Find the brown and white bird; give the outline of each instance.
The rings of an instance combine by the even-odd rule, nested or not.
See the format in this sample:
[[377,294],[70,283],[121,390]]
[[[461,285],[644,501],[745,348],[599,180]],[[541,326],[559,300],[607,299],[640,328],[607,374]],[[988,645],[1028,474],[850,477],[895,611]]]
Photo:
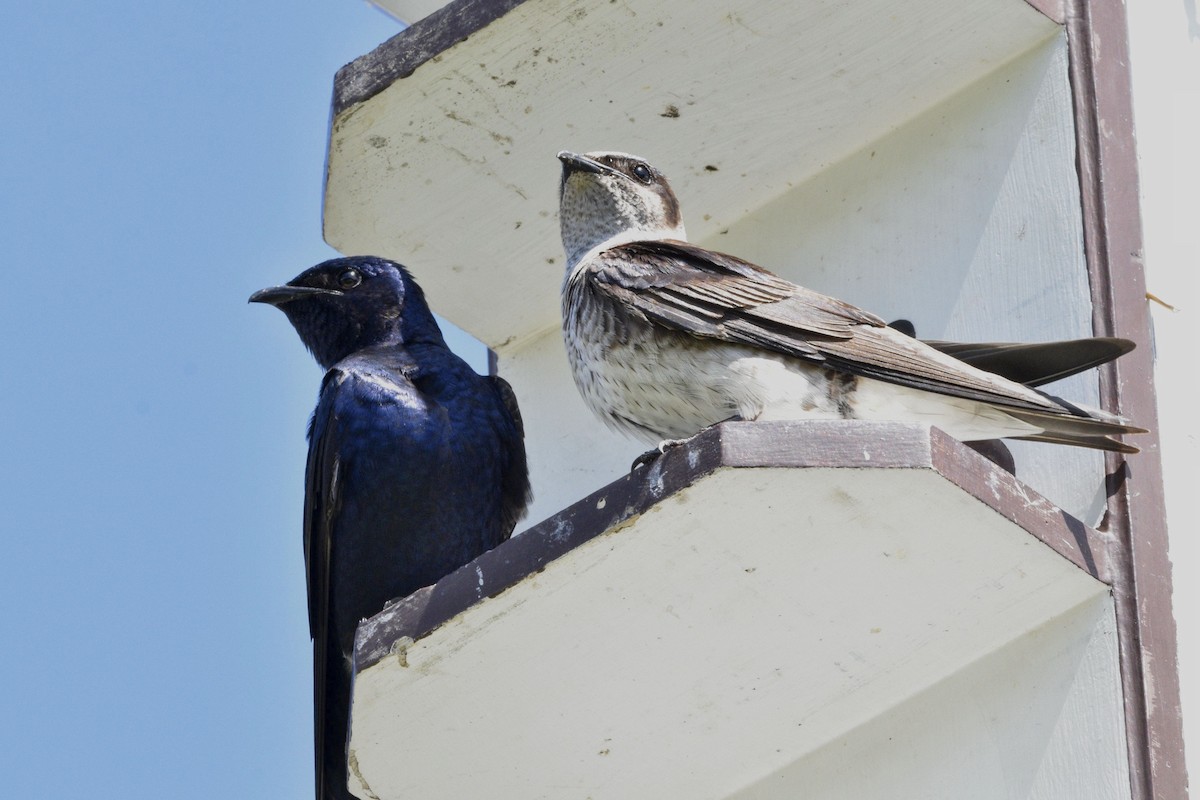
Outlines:
[[[612,427],[649,442],[687,437],[724,420],[837,419],[884,420],[931,424],[964,441],[1012,437],[1129,453],[1138,449],[1109,437],[1143,431],[1106,412],[1082,408],[971,364],[1003,362],[1010,346],[1027,349],[1010,353],[1015,361],[1049,347],[1061,356],[1069,342],[1034,346],[927,344],[891,327],[876,315],[787,281],[747,261],[687,243],[678,201],[662,173],[639,157],[617,152],[562,153],[560,223],[567,264],[562,292],[564,340],[574,379],[586,403]],[[1054,372],[1057,378],[1131,350],[1128,340],[1079,340],[1092,363],[1043,369],[1017,364],[1012,374]]]

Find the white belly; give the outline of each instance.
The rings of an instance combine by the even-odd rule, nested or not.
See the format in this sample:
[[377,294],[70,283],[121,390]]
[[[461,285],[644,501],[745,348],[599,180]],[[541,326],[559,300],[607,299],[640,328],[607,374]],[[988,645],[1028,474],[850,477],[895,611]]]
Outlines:
[[840,378],[824,368],[794,359],[738,345],[701,343],[694,339],[671,342],[612,344],[604,347],[593,341],[580,342],[568,334],[566,338],[568,356],[578,388],[588,406],[611,426],[654,444],[665,438],[686,438],[713,424],[735,417],[746,420],[847,419],[912,422],[935,426],[964,441],[1034,434],[1042,429],[1020,421],[987,404],[921,391],[867,378]]

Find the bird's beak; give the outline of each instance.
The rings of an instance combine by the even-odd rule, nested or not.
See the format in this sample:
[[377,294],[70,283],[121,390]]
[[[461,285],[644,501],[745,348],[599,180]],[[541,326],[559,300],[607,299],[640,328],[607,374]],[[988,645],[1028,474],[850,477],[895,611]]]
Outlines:
[[583,155],[564,150],[557,153],[557,158],[562,162],[564,176],[573,171],[577,171],[601,174],[612,171],[606,166]]
[[264,303],[277,306],[299,298],[317,294],[340,295],[344,293],[336,290],[312,287],[284,285],[259,290],[250,296],[248,302],[257,303]]

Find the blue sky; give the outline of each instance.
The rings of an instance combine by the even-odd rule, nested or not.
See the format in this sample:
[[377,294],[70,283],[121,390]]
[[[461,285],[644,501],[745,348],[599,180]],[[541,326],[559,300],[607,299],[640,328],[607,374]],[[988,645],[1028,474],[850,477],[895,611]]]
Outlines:
[[332,79],[336,69],[399,31],[397,23],[363,2],[142,3],[69,1],[51,4],[10,3],[0,34],[4,90],[0,325],[5,365],[0,432],[4,556],[0,557],[0,719],[0,764],[5,796],[37,798],[221,798],[306,797],[311,790],[311,673],[300,540],[304,430],[321,375],[281,313],[245,302],[250,293],[334,255],[320,235],[322,179]]

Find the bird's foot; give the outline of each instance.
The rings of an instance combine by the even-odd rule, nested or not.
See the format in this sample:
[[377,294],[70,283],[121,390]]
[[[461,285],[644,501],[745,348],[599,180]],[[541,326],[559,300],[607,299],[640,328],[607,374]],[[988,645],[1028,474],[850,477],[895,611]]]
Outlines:
[[659,458],[670,449],[690,442],[695,436],[679,439],[665,439],[659,442],[657,446],[643,453],[637,457],[631,465],[630,472],[636,471],[639,468],[648,466]]
[[641,467],[646,466],[654,462],[670,449],[689,443],[706,432],[725,422],[742,420],[741,416],[735,415],[725,420],[706,426],[695,434],[684,438],[674,439],[663,439],[656,447],[641,454],[631,465],[630,473]]

